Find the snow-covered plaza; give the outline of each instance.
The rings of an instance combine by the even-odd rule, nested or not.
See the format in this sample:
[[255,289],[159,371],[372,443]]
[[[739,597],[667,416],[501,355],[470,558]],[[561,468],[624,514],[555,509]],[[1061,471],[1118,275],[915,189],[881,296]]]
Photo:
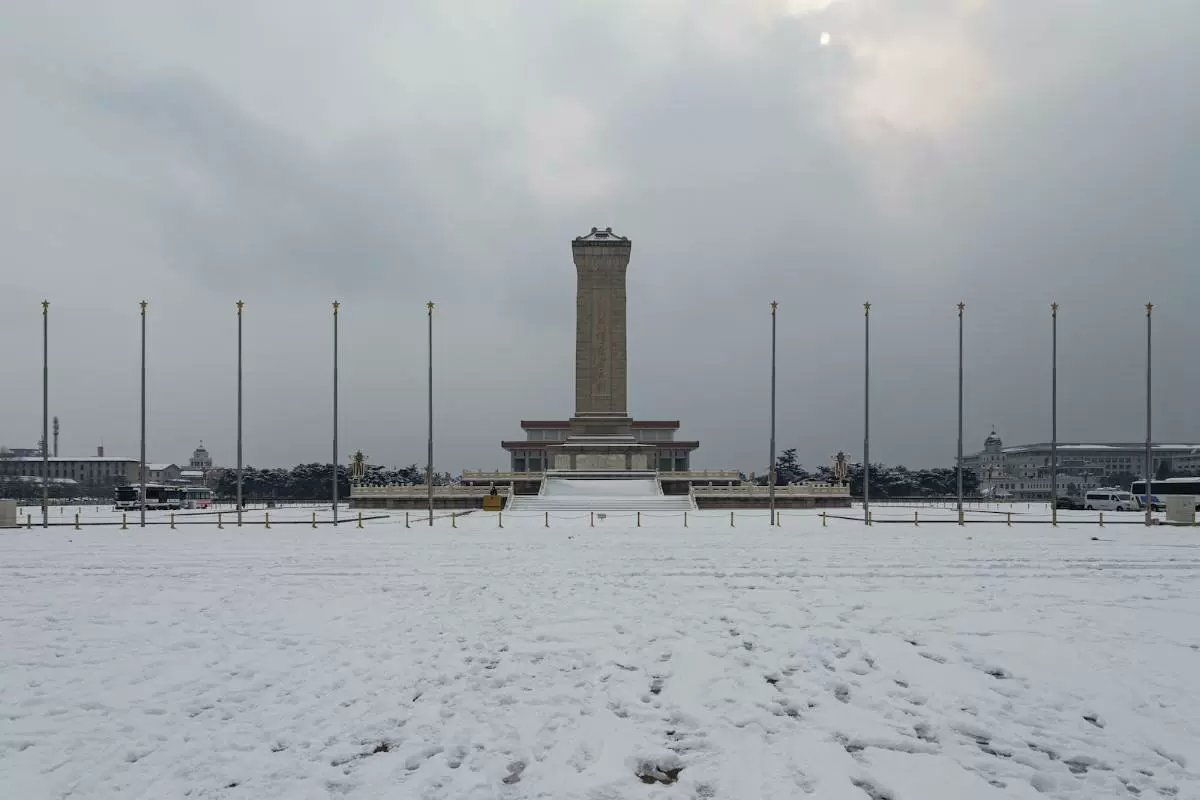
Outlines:
[[[257,510],[244,528],[205,526],[9,530],[0,534],[0,781],[5,798],[822,798],[917,800],[1013,798],[1200,798],[1200,535],[1193,529],[1107,525],[864,525],[792,512],[773,530],[761,514],[694,513],[685,529],[678,516],[598,519],[503,518],[481,513],[405,528],[402,516],[337,528],[277,524],[264,530]],[[309,517],[305,509],[272,513],[275,521]]]

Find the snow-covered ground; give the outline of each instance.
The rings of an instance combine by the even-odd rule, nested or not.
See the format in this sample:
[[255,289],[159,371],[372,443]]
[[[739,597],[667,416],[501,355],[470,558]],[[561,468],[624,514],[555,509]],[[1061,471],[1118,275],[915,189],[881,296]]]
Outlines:
[[[278,524],[311,518],[312,508],[273,510],[268,531],[259,508],[245,516],[255,527],[185,526],[4,531],[0,541],[0,796],[16,798],[792,798],[1198,798],[1200,789],[1200,531],[1093,524],[1097,515],[1063,514],[1085,525],[970,525],[826,523],[812,512],[784,512],[782,529],[770,529],[763,513],[692,512],[686,530],[679,515],[603,519],[520,517],[478,513],[405,528],[402,515],[338,528]],[[880,507],[875,519],[909,520],[914,509]],[[920,509],[920,521],[953,518],[952,509]],[[92,509],[83,519],[114,519],[111,511]],[[1013,507],[1015,521],[1044,513]]]

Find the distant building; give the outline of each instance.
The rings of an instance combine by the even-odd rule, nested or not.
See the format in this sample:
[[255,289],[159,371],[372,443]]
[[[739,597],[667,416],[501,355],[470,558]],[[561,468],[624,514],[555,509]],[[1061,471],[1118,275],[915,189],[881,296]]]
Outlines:
[[[138,459],[96,456],[92,457],[51,457],[47,459],[48,476],[51,480],[60,479],[71,479],[84,486],[103,487],[134,483],[138,481],[139,463]],[[43,474],[43,459],[39,457],[0,458],[0,479],[11,477],[32,477],[41,478]]]
[[[972,471],[979,477],[981,494],[1027,500],[1045,500],[1050,498],[1051,478],[1051,444],[1044,442],[1005,447],[994,429],[985,440],[984,449],[963,459],[963,467]],[[1145,472],[1145,443],[1086,443],[1064,442],[1057,444],[1058,470],[1058,492],[1060,496],[1106,484],[1106,477],[1125,474],[1140,476]],[[1200,444],[1153,444],[1152,449],[1153,470],[1157,473],[1164,463],[1173,473],[1200,469]]]
[[198,471],[202,473],[212,469],[213,463],[211,456],[205,447],[202,440],[199,445],[194,451],[188,465],[187,469],[191,471]]
[[163,484],[172,484],[181,482],[181,470],[176,464],[146,464],[147,476],[147,482]]
[[41,457],[41,451],[37,448],[0,448],[0,459]]

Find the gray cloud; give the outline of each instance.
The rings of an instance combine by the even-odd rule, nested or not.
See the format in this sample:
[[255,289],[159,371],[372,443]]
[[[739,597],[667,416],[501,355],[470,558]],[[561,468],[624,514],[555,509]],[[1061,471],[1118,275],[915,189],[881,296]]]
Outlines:
[[233,300],[247,300],[247,460],[262,465],[328,458],[329,300],[343,301],[343,442],[387,463],[424,460],[424,300],[435,298],[439,460],[449,468],[501,466],[500,438],[516,436],[519,418],[570,414],[574,274],[567,243],[592,225],[610,225],[635,240],[630,276],[631,410],[636,416],[682,418],[685,436],[700,438],[699,466],[761,469],[766,463],[769,300],[780,300],[780,441],[813,465],[838,449],[861,450],[861,302],[874,301],[873,454],[882,461],[948,465],[955,447],[955,302],[967,302],[967,447],[995,423],[1010,442],[1048,436],[1048,302],[1061,302],[1061,436],[1137,440],[1142,430],[1142,303],[1156,301],[1156,436],[1196,440],[1194,352],[1199,168],[1192,154],[1200,113],[1188,76],[1200,72],[1190,35],[1200,21],[1195,4],[920,2],[751,2],[739,4],[356,4],[353,10],[306,10],[276,1],[221,15],[200,4],[135,2],[85,21],[67,4],[6,2],[1,95],[10,121],[0,156],[6,251],[0,336],[10,344],[8,390],[0,394],[0,443],[31,444],[40,428],[39,299],[52,299],[53,411],[64,419],[64,450],[136,453],[137,299],[152,300],[151,457],[182,460],[202,437],[220,462],[233,460]]

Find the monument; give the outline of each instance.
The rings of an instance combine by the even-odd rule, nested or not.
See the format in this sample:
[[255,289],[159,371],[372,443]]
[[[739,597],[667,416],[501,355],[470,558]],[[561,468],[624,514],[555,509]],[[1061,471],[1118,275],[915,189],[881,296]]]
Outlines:
[[[690,459],[700,442],[676,440],[679,420],[634,420],[628,406],[627,273],[631,256],[631,241],[607,228],[594,228],[570,242],[576,275],[575,409],[570,419],[520,421],[525,438],[500,442],[512,461],[508,471],[462,470],[458,484],[434,488],[433,501],[437,508],[479,508],[549,515],[585,511],[626,511],[674,513],[697,509],[789,508],[848,507],[848,486],[807,484],[769,488],[744,479],[738,470],[692,470]],[[351,486],[351,508],[425,508],[431,500],[428,487],[404,485],[376,486],[358,484]]]
[[551,469],[557,471],[653,470],[649,461],[654,449],[635,440],[627,405],[627,375],[626,275],[631,253],[631,241],[606,229],[592,228],[590,233],[576,238],[571,245],[577,276],[575,371],[575,414],[570,420],[566,443],[547,447]]
[[591,472],[620,477],[620,473],[687,472],[690,468],[690,455],[700,443],[674,440],[679,421],[634,421],[628,410],[627,313],[627,272],[631,255],[631,240],[608,229],[592,228],[590,232],[571,241],[576,278],[575,414],[567,421],[521,421],[527,439],[501,442],[510,453],[513,472]]

